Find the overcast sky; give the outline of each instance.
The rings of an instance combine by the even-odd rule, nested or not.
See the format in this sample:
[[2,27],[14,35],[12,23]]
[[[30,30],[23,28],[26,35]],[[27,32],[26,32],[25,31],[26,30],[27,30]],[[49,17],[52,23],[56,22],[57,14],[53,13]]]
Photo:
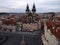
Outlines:
[[0,0],[0,12],[16,12],[20,13],[21,12],[25,12],[26,6],[28,2],[28,4],[31,11],[33,4],[34,2],[36,6],[36,10],[38,10],[35,12],[60,12],[60,0]]

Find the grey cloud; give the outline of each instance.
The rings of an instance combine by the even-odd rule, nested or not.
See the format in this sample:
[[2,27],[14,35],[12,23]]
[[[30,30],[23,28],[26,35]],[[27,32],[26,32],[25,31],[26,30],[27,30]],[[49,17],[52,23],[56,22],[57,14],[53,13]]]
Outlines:
[[[37,8],[37,12],[50,12],[50,11],[52,12],[52,11],[57,12],[60,11],[60,0],[56,0],[56,1],[50,1],[50,2],[46,2],[46,3],[40,4],[39,2],[35,2],[37,7],[36,8]],[[7,3],[9,3],[9,0],[0,0],[0,12],[25,12],[25,9],[26,7],[23,7],[23,8],[16,8],[15,10],[14,8],[10,8],[11,5]],[[33,1],[32,0],[30,0],[30,2],[29,1],[27,1],[29,3],[30,10],[32,8],[32,4],[34,2],[34,0]],[[50,9],[45,9],[45,7],[47,6],[47,7],[58,7],[53,9],[50,8]],[[44,7],[44,6],[46,6]],[[36,1],[36,0],[35,0]],[[32,2],[31,1],[32,1]],[[38,3],[38,4],[37,4]]]

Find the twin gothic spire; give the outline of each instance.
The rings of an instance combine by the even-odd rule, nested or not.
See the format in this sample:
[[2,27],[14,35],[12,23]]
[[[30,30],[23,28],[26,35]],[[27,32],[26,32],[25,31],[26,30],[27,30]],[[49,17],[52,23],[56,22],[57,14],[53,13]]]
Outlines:
[[28,4],[27,3],[26,12],[29,11],[30,11]]
[[[32,12],[36,12],[36,8],[34,3],[33,5],[32,10]],[[29,6],[27,3],[26,12],[28,11],[29,12],[30,11]]]
[[34,3],[33,6],[32,11],[35,11],[36,13],[36,8]]

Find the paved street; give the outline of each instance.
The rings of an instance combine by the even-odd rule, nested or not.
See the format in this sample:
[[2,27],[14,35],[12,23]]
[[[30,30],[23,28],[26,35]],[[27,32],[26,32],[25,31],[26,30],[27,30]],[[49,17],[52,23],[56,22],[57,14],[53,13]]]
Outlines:
[[[37,31],[37,32],[32,33],[32,32],[23,32],[23,33],[20,33],[18,32],[16,33],[15,31],[14,33],[9,33],[9,32],[0,32],[0,35],[2,35],[2,36],[7,36],[8,39],[4,42],[3,43],[0,43],[0,45],[43,45],[42,38],[41,38],[41,35],[40,32]],[[24,44],[22,44],[23,42]],[[37,33],[35,34],[35,33]],[[37,34],[37,35],[36,35]]]

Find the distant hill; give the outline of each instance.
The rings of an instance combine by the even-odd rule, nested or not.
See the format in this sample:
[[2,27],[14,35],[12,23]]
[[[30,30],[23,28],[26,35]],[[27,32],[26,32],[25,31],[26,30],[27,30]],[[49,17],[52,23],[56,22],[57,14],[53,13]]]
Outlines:
[[9,13],[0,13],[0,15],[7,15]]

